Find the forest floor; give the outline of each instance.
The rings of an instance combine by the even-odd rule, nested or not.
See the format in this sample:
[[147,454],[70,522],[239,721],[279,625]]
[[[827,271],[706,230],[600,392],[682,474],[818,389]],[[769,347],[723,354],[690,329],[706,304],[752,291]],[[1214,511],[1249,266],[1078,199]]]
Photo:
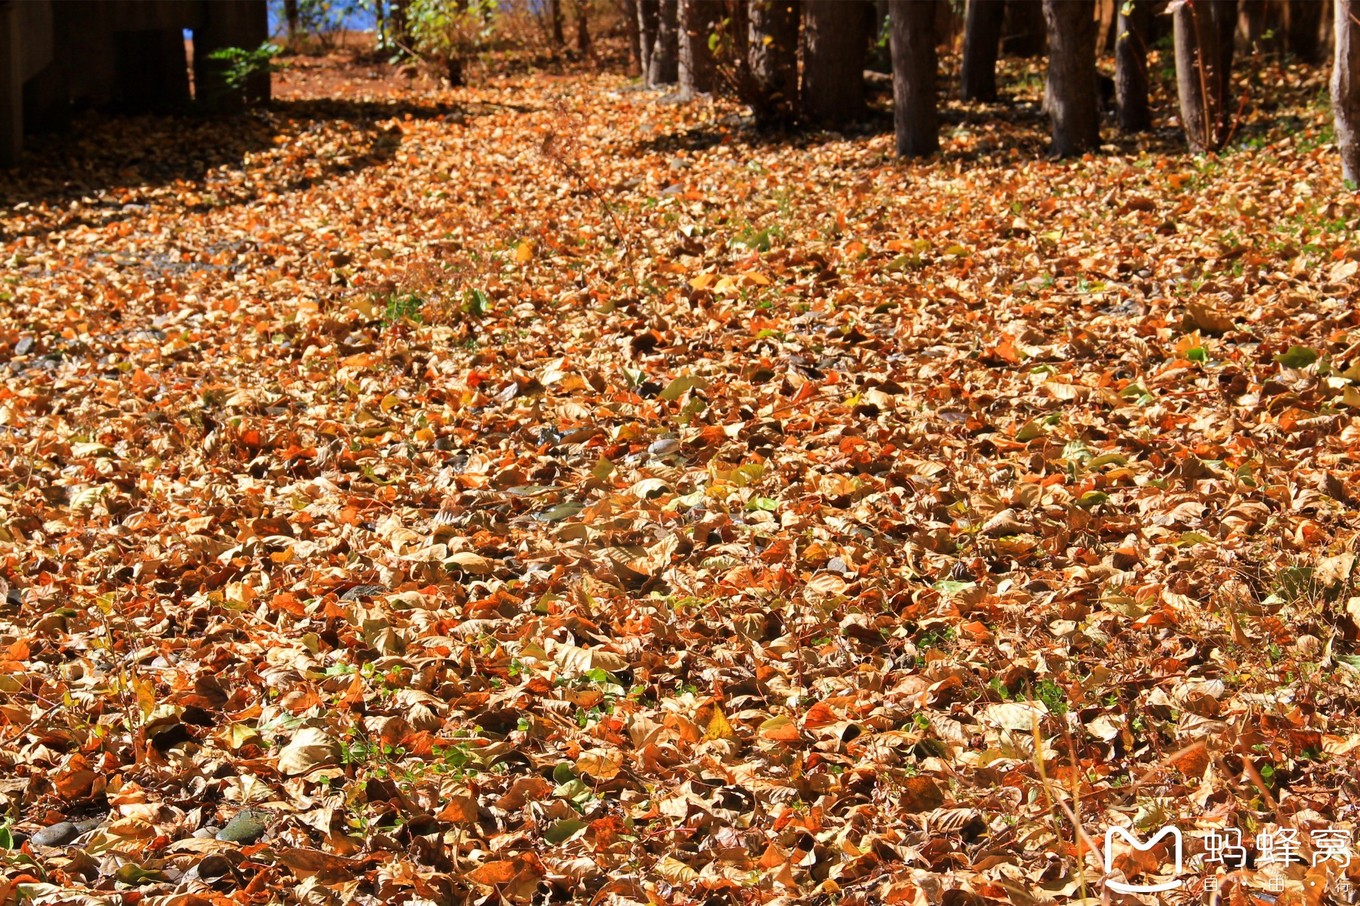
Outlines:
[[[23,172],[0,175],[0,343],[6,376],[0,398],[0,903],[481,902],[1023,904],[1120,900],[1103,882],[1174,875],[1171,848],[1121,852],[1108,876],[1100,850],[1106,827],[1180,828],[1186,864],[1162,902],[1200,902],[1208,881],[1234,902],[1348,901],[1360,748],[1360,597],[1354,569],[1360,477],[1360,322],[1355,297],[1360,209],[1341,189],[1321,70],[1252,62],[1246,122],[1228,152],[1197,160],[1168,129],[1075,162],[1047,162],[1038,70],[1007,64],[1007,105],[948,105],[940,158],[899,163],[884,119],[857,133],[758,139],[728,102],[681,104],[615,76],[526,73],[451,92],[397,70],[303,59],[280,75],[274,108],[232,119],[86,119],[76,137],[35,139]],[[1252,867],[1200,865],[1209,832],[1240,831]]]

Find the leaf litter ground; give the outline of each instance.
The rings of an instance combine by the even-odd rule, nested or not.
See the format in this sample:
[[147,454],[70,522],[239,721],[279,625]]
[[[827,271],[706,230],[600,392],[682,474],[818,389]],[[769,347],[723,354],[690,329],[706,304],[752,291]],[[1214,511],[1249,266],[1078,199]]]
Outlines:
[[[5,592],[0,610],[0,799],[6,814],[3,896],[35,902],[654,902],[1035,903],[1099,897],[1103,827],[1177,822],[1190,832],[1354,829],[1359,596],[1354,575],[1360,353],[1355,202],[1338,192],[1318,71],[1262,70],[1263,99],[1230,154],[1196,161],[1163,135],[1073,163],[1046,163],[1032,75],[1013,80],[1026,107],[950,107],[941,161],[901,164],[884,133],[758,141],[724,103],[675,104],[615,77],[530,75],[450,94],[385,68],[341,67],[333,60],[295,64],[272,111],[229,121],[87,120],[79,137],[41,142],[23,174],[4,175],[0,496]],[[1311,904],[1342,874],[1334,862],[1222,875],[1240,899],[1268,874]],[[1127,877],[1167,870],[1165,851],[1115,866]],[[1174,897],[1199,900],[1194,877]]]

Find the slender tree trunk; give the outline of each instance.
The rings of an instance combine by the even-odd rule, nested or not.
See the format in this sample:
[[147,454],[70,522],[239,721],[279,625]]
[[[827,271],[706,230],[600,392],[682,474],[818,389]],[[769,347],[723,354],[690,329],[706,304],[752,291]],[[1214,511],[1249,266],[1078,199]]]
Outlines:
[[636,0],[639,43],[639,63],[644,82],[649,82],[651,76],[652,58],[655,48],[660,16],[660,0]]
[[391,44],[401,53],[408,47],[410,42],[407,17],[408,0],[391,0],[389,7],[389,33]]
[[548,6],[548,13],[551,35],[551,42],[554,52],[565,45],[565,27],[564,16],[561,5],[563,0],[547,0]]
[[1220,150],[1230,137],[1232,116],[1229,94],[1233,31],[1236,21],[1236,0],[1189,0],[1175,11],[1173,21],[1178,95],[1182,125],[1191,149],[1197,153]]
[[1097,0],[1097,40],[1096,44],[1098,56],[1114,51],[1113,42],[1116,32],[1119,0]]
[[1278,55],[1284,45],[1284,21],[1280,0],[1244,0],[1241,4],[1247,51]]
[[726,58],[718,61],[719,66],[716,74],[720,79],[723,75],[722,63],[731,63],[733,87],[739,98],[747,102],[754,94],[754,80],[750,70],[751,55],[749,46],[750,30],[750,5],[748,0],[724,0],[725,19],[720,23],[723,51]]
[[627,32],[630,57],[630,74],[642,73],[640,23],[639,0],[622,0],[624,16],[624,24]]
[[1099,114],[1095,62],[1096,25],[1094,0],[1044,0],[1044,10],[1048,31],[1049,55],[1046,91],[1046,102],[1052,122],[1053,152],[1057,157],[1073,157],[1096,149],[1099,144]]
[[1029,58],[1044,54],[1047,44],[1047,35],[1042,3],[1031,0],[1010,0],[1006,4],[1006,22],[1002,45],[1006,54]]
[[590,0],[575,0],[574,7],[576,26],[576,49],[581,56],[588,56],[593,48],[589,28],[589,22]]
[[997,98],[996,67],[1006,4],[1004,0],[968,0],[965,16],[963,55],[961,69],[961,96],[962,100],[993,101]]
[[749,99],[758,129],[785,128],[794,121],[798,107],[798,70],[797,63],[799,8],[795,0],[751,0],[748,16],[748,53],[750,77],[750,94]]
[[1353,0],[1336,0],[1334,39],[1334,68],[1331,79],[1331,91],[1334,115],[1336,139],[1341,155],[1343,177],[1353,192],[1360,187],[1360,5]]
[[299,0],[284,0],[284,9],[287,28],[288,43],[291,45],[295,42],[299,34],[300,28],[300,19]]
[[820,126],[836,126],[859,119],[866,110],[863,73],[867,54],[862,15],[866,0],[804,0],[805,19],[803,53],[802,109],[807,121]]
[[1287,39],[1290,52],[1304,61],[1310,63],[1320,62],[1320,43],[1319,32],[1326,3],[1321,0],[1288,0],[1287,9],[1288,20]]
[[1120,5],[1115,48],[1116,73],[1115,78],[1119,131],[1129,134],[1145,131],[1151,128],[1147,63],[1147,40],[1152,0],[1127,0]]
[[721,0],[680,0],[679,13],[679,78],[681,95],[687,100],[697,95],[714,91],[716,79],[716,65],[710,39],[721,18],[722,7]]
[[909,157],[926,157],[939,150],[936,77],[937,69],[935,34],[935,3],[931,0],[891,0],[890,5],[895,137],[898,154]]
[[660,0],[658,12],[656,36],[647,76],[647,85],[653,87],[674,84],[678,81],[678,37],[677,12],[678,0]]

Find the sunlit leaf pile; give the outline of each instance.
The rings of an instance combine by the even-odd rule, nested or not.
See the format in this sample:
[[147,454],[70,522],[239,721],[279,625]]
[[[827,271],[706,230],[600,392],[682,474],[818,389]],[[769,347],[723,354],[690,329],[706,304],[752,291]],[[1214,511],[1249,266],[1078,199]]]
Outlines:
[[[1314,904],[1347,868],[1308,865],[1310,829],[1355,830],[1360,598],[1355,572],[1360,451],[1359,209],[1338,184],[1322,70],[1261,66],[1241,134],[1221,156],[1188,157],[1174,127],[1072,163],[1047,162],[1035,71],[1002,73],[1019,106],[947,105],[941,157],[918,165],[895,161],[890,124],[855,133],[757,138],[735,104],[677,104],[614,75],[488,77],[459,90],[338,59],[301,61],[277,78],[275,107],[231,119],[84,120],[72,136],[33,140],[24,169],[0,176],[0,514],[0,866],[0,898],[35,903],[995,903],[1100,902],[1103,828],[1181,823],[1193,855],[1195,829],[1300,830],[1301,862],[1273,867],[1294,902]],[[1163,854],[1132,852],[1114,872],[1165,874]],[[1243,904],[1257,871],[1220,876]],[[1196,874],[1174,896],[1200,903]]]

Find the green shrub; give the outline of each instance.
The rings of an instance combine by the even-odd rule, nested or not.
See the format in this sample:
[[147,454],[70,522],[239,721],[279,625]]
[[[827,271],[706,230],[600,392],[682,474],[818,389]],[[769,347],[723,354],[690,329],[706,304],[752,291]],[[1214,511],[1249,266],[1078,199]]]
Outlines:
[[482,49],[495,31],[496,0],[412,0],[406,10],[406,29],[414,53],[427,61],[443,67],[451,85],[463,85],[463,60]]

